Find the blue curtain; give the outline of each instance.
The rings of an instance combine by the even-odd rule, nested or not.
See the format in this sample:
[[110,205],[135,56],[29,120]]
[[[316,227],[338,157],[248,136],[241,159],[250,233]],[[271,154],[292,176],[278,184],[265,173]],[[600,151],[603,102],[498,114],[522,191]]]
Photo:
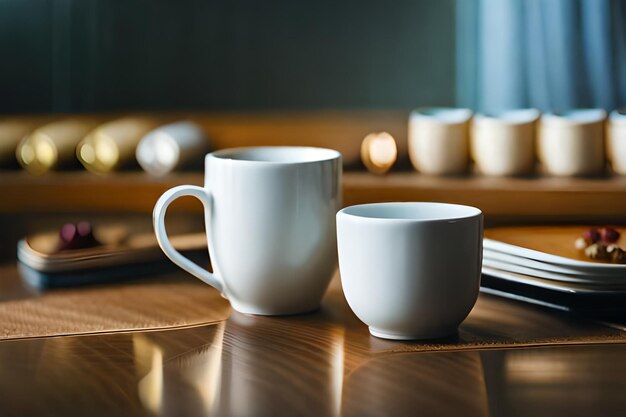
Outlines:
[[626,104],[626,0],[457,0],[457,105],[488,113],[509,109],[533,107],[545,111],[558,111],[586,107],[603,108],[609,111]]

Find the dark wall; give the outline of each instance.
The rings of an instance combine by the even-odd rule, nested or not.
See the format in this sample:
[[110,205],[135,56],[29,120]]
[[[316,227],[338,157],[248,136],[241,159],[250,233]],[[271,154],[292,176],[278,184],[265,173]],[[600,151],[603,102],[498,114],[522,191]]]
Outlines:
[[330,1],[266,0],[0,0],[0,113],[65,111],[209,109],[356,108],[408,108],[420,105],[445,105],[454,103],[454,0]]

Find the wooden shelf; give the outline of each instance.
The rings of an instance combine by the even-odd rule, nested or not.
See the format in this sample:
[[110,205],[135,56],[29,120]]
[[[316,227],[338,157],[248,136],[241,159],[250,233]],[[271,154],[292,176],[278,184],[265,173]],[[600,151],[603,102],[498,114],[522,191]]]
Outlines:
[[[612,177],[597,179],[557,178],[543,177],[518,179],[475,176],[447,178],[423,176],[415,172],[395,172],[386,176],[378,176],[365,172],[344,172],[344,205],[383,201],[435,201],[474,205],[482,209],[489,220],[541,221],[626,221],[626,177]],[[127,172],[104,176],[98,176],[85,172],[72,172],[56,173],[40,177],[34,177],[24,172],[6,172],[0,172],[0,213],[7,215],[14,213],[42,213],[107,212],[150,213],[156,200],[166,189],[179,184],[202,185],[203,177],[200,173],[175,174],[164,178],[155,178],[141,172]],[[172,209],[181,212],[198,212],[202,209],[199,203],[190,198],[176,203]]]
[[433,201],[472,205],[482,209],[488,220],[524,221],[626,221],[626,177],[613,177],[593,179],[544,177],[528,178],[499,178],[476,175],[465,177],[446,178],[421,175],[415,172],[402,172],[383,177],[377,177],[364,173],[352,173],[345,176],[344,186],[347,204],[378,201]]
[[[176,185],[185,184],[202,185],[202,175],[198,173],[172,175],[165,178],[154,177],[142,172],[126,172],[103,176],[96,175],[88,172],[66,172],[52,173],[39,177],[32,176],[25,172],[1,172],[0,180],[0,213],[85,212],[151,212],[158,197],[166,190]],[[172,209],[180,211],[199,211],[201,206],[191,198],[186,198],[172,205]]]

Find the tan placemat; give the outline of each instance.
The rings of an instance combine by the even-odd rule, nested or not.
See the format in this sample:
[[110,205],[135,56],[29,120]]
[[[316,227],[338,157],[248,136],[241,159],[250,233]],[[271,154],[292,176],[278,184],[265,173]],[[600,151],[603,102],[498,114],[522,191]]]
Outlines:
[[424,341],[417,343],[396,343],[380,340],[375,341],[369,346],[377,352],[445,351],[452,350],[485,349],[500,349],[505,348],[617,343],[626,343],[626,332],[616,327],[567,313],[486,294],[481,294],[475,308],[459,328],[458,334],[441,340]]
[[0,340],[144,330],[170,329],[206,325],[227,319],[224,330],[236,340],[246,334],[254,340],[263,340],[267,343],[283,343],[293,337],[293,343],[311,338],[310,343],[324,343],[326,337],[334,338],[339,333],[343,334],[345,346],[357,353],[367,354],[383,352],[454,350],[571,344],[626,343],[626,332],[621,329],[573,315],[493,296],[481,295],[474,309],[460,327],[458,335],[441,340],[397,342],[370,337],[365,325],[356,318],[345,301],[338,276],[334,279],[324,300],[322,310],[312,314],[281,317],[244,316],[238,313],[231,314],[230,305],[215,290],[184,273],[147,281],[138,281],[129,283],[48,291],[41,294],[34,293],[22,284],[15,266],[0,268]]
[[168,276],[149,281],[137,281],[121,284],[105,285],[53,290],[37,293],[23,284],[15,266],[0,268],[0,340],[65,335],[168,328],[201,325],[224,320],[230,313],[230,305],[212,288],[183,273]]
[[[561,311],[495,296],[481,293],[474,308],[458,329],[458,334],[443,339],[414,341],[391,341],[370,336],[365,326],[353,314],[342,296],[340,281],[334,280],[325,301],[326,312],[320,312],[321,317],[294,317],[282,322],[260,318],[256,320],[259,332],[293,332],[294,324],[308,328],[320,326],[320,320],[332,328],[337,321],[343,322],[345,345],[355,352],[366,354],[392,352],[442,351],[482,349],[492,349],[541,346],[616,343],[626,343],[626,333],[621,325],[613,325]],[[262,329],[266,325],[277,329]],[[225,325],[228,332],[230,319]]]

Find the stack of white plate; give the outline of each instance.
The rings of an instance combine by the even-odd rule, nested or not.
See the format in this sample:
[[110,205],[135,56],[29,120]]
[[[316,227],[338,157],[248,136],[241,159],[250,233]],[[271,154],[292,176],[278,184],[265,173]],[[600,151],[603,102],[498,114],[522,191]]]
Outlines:
[[561,292],[587,294],[614,294],[626,292],[626,264],[604,263],[572,259],[542,252],[490,239],[484,239],[483,264],[483,274],[499,280],[549,290]]

